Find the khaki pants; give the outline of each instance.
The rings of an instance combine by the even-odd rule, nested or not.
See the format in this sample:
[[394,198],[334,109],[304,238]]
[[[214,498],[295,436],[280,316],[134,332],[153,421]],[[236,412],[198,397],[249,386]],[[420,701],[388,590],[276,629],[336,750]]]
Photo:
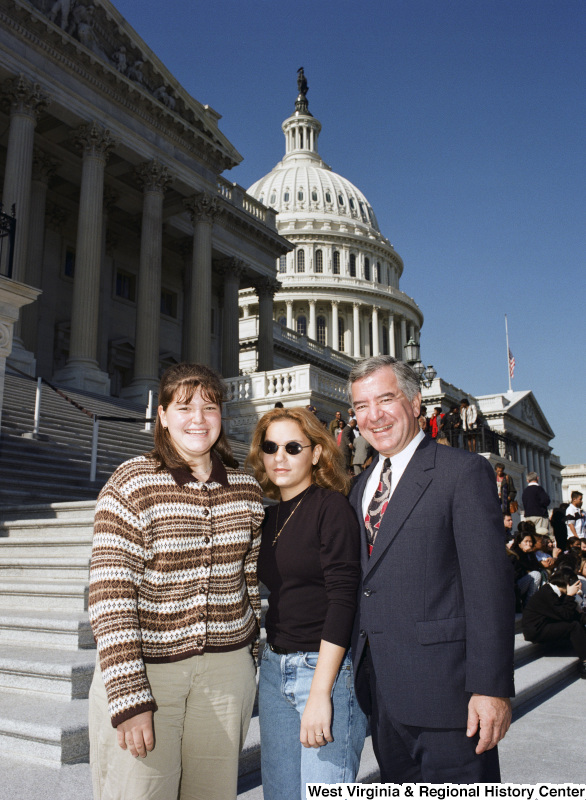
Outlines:
[[247,732],[255,698],[255,667],[249,645],[238,650],[220,653],[208,653],[177,662],[146,664],[146,671],[158,709],[154,715],[155,748],[144,758],[134,758],[117,744],[116,729],[112,727],[107,707],[107,697],[98,661],[89,696],[90,760],[95,800],[221,800],[235,800],[237,794],[238,760]]
[[524,521],[529,521],[534,523],[536,529],[536,533],[541,534],[547,534],[550,538],[554,539],[553,532],[553,528],[548,518],[546,517],[530,516],[524,518]]

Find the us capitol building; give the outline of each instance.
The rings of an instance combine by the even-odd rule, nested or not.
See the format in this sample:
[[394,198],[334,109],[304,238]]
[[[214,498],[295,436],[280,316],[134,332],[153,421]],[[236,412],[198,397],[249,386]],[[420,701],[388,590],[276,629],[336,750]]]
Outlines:
[[[323,161],[317,148],[322,125],[308,109],[306,77],[300,69],[293,112],[282,124],[286,148],[282,161],[246,191],[224,175],[243,158],[220,130],[220,113],[191,97],[109,0],[0,0],[0,176],[3,210],[16,218],[12,265],[8,263],[7,235],[0,239],[0,409],[6,364],[63,387],[118,397],[143,405],[166,366],[184,360],[200,360],[223,372],[232,396],[225,409],[229,434],[246,441],[259,415],[281,400],[285,405],[316,405],[323,420],[346,408],[345,381],[355,359],[377,353],[405,358],[405,345],[419,345],[424,316],[415,301],[399,289],[404,263],[378,225],[375,212],[362,192]],[[549,445],[554,434],[531,391],[474,397],[437,376],[424,391],[424,403],[447,408],[465,397],[477,403],[489,427],[514,443],[514,450],[492,453],[491,459],[510,458],[508,469],[521,487],[524,468],[535,469],[555,502],[561,496],[560,466]]]
[[[278,261],[278,277],[282,287],[274,297],[275,337],[275,366],[298,361],[300,355],[293,343],[299,340],[287,333],[292,330],[326,349],[307,354],[317,365],[325,364],[345,376],[354,359],[370,355],[386,354],[401,357],[408,339],[418,340],[424,317],[414,300],[400,291],[399,283],[403,270],[403,261],[379,228],[373,208],[360,190],[326,164],[319,155],[318,145],[321,123],[308,111],[307,83],[301,68],[298,83],[299,92],[294,112],[282,125],[286,147],[285,156],[270,173],[249,187],[248,193],[277,212],[277,231],[291,242],[293,249]],[[248,334],[254,334],[248,319],[258,311],[251,292],[240,291],[240,303],[242,311],[241,340],[244,346]],[[241,352],[241,366],[244,371],[255,370],[254,359],[244,347]]]

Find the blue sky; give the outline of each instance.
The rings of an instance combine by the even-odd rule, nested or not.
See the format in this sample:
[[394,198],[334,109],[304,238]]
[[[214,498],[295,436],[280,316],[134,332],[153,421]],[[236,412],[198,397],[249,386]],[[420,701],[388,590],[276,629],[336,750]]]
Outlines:
[[291,4],[276,0],[173,0],[163,8],[159,0],[113,0],[119,10],[190,93],[222,114],[220,128],[244,157],[244,162],[226,175],[246,188],[269,171],[285,154],[281,122],[294,111],[297,67],[305,67],[310,111],[321,121],[320,155],[336,171],[355,183],[372,203],[381,229],[405,261],[401,289],[416,299],[424,314],[421,355],[444,379],[478,396],[508,389],[504,319],[508,315],[511,349],[517,361],[513,389],[531,389],[555,432],[554,449],[564,464],[586,462],[585,410],[586,295],[585,291],[586,173],[586,7],[584,0],[370,0],[298,0]]

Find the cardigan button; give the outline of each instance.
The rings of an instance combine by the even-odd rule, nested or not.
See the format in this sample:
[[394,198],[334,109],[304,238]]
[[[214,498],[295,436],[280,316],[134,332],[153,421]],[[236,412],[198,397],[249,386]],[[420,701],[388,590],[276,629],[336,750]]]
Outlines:
[[359,633],[360,637],[365,638],[367,634],[365,630],[361,629]]
[[372,593],[372,591],[370,588],[366,588],[363,593],[365,597],[370,597]]
[[208,508],[204,508],[202,511],[203,516],[205,517],[209,516],[210,512]]

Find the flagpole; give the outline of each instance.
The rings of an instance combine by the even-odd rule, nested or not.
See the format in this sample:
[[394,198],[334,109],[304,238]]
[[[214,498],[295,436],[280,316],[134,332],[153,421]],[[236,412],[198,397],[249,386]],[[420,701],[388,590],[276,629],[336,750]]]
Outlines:
[[507,362],[508,384],[509,388],[508,391],[512,392],[511,374],[510,363],[510,350],[509,346],[508,325],[507,315],[505,313],[505,322],[506,340]]

